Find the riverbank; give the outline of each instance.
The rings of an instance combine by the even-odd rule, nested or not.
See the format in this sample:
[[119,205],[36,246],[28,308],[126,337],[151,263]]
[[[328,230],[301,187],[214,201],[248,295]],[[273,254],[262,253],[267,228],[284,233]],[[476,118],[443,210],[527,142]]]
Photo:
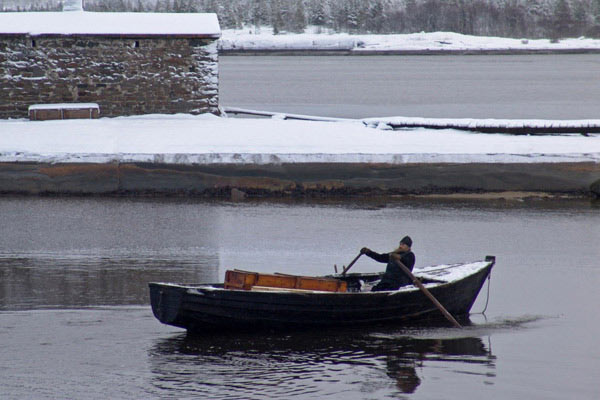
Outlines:
[[222,30],[222,36],[218,44],[220,54],[227,55],[392,55],[467,55],[471,54],[486,55],[517,54],[565,54],[600,53],[600,39],[582,38],[570,38],[557,40],[543,39],[484,37],[466,35],[450,32],[424,32],[409,34],[370,35],[335,33],[319,33],[313,28],[301,34],[287,33],[274,35],[271,28],[263,27],[259,29],[250,28],[241,30]]
[[451,130],[414,129],[394,131],[369,127],[360,121],[330,122],[226,118],[209,115],[146,115],[146,116],[55,121],[0,120],[0,192],[24,194],[126,194],[228,196],[237,194],[242,197],[375,195],[522,192],[592,196],[596,191],[594,183],[600,180],[600,136],[563,135],[542,137],[468,133]]

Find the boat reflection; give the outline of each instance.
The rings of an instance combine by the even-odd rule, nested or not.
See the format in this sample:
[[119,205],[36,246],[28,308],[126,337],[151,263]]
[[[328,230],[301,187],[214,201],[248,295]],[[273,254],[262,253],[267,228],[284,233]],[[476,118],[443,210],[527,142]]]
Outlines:
[[348,390],[365,392],[414,393],[422,383],[424,371],[445,369],[451,373],[457,372],[482,379],[488,383],[495,375],[495,358],[480,337],[443,337],[449,330],[443,328],[436,330],[411,329],[402,331],[387,329],[348,329],[333,331],[254,335],[250,334],[204,336],[178,335],[158,341],[149,352],[154,387],[162,392],[182,389],[211,398],[249,398],[311,396],[317,398]]

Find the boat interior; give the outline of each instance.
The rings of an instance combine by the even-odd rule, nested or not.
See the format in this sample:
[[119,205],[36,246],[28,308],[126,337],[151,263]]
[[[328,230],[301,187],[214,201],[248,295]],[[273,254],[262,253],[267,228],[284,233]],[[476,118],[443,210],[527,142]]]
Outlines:
[[[221,287],[231,290],[272,291],[307,292],[369,292],[373,286],[379,282],[384,273],[363,273],[339,274],[320,277],[313,277],[276,273],[272,274],[268,274],[239,270],[227,270],[224,284],[220,285],[211,285],[214,287]],[[420,278],[423,284],[432,283],[442,283],[446,281],[426,278]]]

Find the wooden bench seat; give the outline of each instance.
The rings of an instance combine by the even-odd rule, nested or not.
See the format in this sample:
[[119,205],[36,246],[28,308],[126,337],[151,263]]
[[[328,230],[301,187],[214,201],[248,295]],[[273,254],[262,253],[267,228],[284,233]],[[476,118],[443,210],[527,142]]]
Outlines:
[[35,121],[71,119],[92,119],[99,118],[100,111],[97,103],[63,103],[61,104],[36,104],[28,107],[29,120]]

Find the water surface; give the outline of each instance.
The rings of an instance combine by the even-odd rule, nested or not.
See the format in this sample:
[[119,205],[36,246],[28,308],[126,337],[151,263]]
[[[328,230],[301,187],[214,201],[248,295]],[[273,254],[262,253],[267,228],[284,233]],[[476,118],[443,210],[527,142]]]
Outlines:
[[[597,346],[600,324],[595,318],[600,274],[598,263],[600,235],[600,208],[589,203],[526,202],[464,203],[435,203],[380,200],[372,202],[294,202],[218,203],[188,200],[40,198],[0,198],[0,391],[4,398],[209,398],[213,399],[322,398],[372,399],[379,398],[595,399],[599,397],[600,351]],[[362,246],[386,252],[405,234],[412,235],[418,265],[477,260],[491,253],[499,258],[491,279],[486,315],[473,314],[465,330],[443,326],[376,327],[281,334],[193,336],[155,321],[148,305],[147,281],[221,281],[227,268],[314,275],[331,273],[334,265],[348,264]],[[377,272],[383,265],[361,258],[352,269]],[[486,306],[486,285],[472,311],[479,312]]]
[[597,119],[600,100],[600,54],[568,55],[385,56],[301,56],[220,56],[220,101],[221,105],[300,114],[352,118],[396,116],[466,118],[551,119]]

